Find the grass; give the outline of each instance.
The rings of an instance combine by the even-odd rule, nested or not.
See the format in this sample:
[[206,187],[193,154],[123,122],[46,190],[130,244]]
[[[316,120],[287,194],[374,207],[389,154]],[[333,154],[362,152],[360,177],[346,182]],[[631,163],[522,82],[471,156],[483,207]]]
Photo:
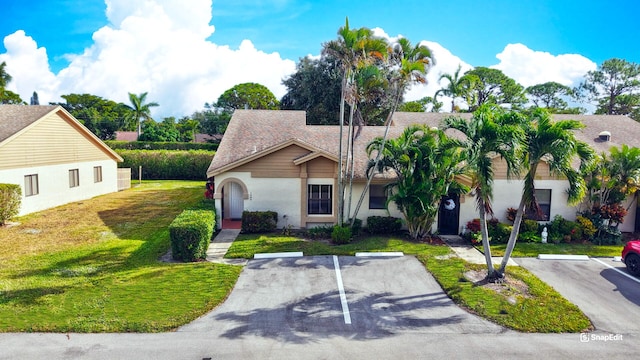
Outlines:
[[[572,254],[587,255],[591,257],[607,257],[620,256],[624,245],[600,245],[569,243],[557,243],[559,244],[549,243],[545,244],[539,243],[517,243],[511,257],[535,257],[541,254]],[[491,245],[491,252],[492,256],[503,256],[506,248],[506,244]],[[482,251],[481,245],[478,250]]]
[[457,304],[480,316],[512,329],[525,332],[559,333],[564,332],[580,332],[591,328],[590,321],[577,307],[566,300],[552,288],[538,279],[523,268],[508,268],[507,276],[523,282],[528,288],[528,295],[513,295],[509,293],[500,293],[482,286],[478,286],[466,279],[463,274],[470,270],[480,270],[482,266],[470,264],[456,257],[449,257],[450,251],[449,247],[414,242],[392,237],[366,237],[346,245],[331,245],[324,242],[303,240],[297,236],[267,235],[240,235],[232,245],[226,257],[252,258],[255,253],[273,252],[301,251],[306,255],[354,255],[356,251],[400,251],[417,257],[433,275],[448,295]]
[[35,331],[54,332],[152,332],[169,330],[193,320],[216,306],[227,297],[239,275],[241,267],[211,263],[175,264],[162,263],[157,260],[169,247],[168,224],[185,208],[199,205],[202,197],[203,182],[158,181],[148,182],[129,190],[59,207],[16,219],[21,225],[0,229],[0,263],[4,264],[0,270],[0,331],[9,332]]

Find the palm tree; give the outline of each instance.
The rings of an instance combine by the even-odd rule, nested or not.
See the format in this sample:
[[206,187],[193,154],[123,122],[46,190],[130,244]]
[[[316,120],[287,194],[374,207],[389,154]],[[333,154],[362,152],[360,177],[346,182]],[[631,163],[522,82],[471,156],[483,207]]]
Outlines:
[[[392,202],[396,204],[404,217],[410,234],[415,240],[421,238],[429,233],[433,224],[438,211],[438,205],[441,198],[448,193],[455,181],[455,176],[461,173],[464,154],[461,150],[461,143],[447,137],[442,130],[433,130],[424,125],[416,125],[406,128],[399,138],[385,141],[380,136],[367,145],[367,151],[370,156],[373,151],[381,151],[382,155],[377,164],[374,160],[370,160],[367,174],[374,175],[368,171],[374,169],[380,172],[391,171],[395,174],[395,180],[386,186],[386,191],[389,195],[387,205]],[[467,190],[461,185],[457,184],[453,188]]]
[[11,75],[9,75],[6,71],[6,63],[4,60],[0,65],[0,89],[1,89],[5,88],[12,79]]
[[455,103],[455,99],[459,97],[467,98],[467,95],[473,87],[472,77],[468,76],[460,76],[461,66],[460,64],[456,71],[452,74],[445,73],[440,75],[438,82],[440,83],[443,79],[448,80],[448,84],[443,88],[437,91],[434,96],[434,99],[437,99],[439,95],[450,96],[451,98],[451,111],[452,113],[456,112]]
[[521,156],[522,160],[521,165],[525,172],[522,195],[513,224],[512,230],[499,271],[503,275],[517,239],[521,222],[526,209],[539,210],[535,195],[535,180],[538,166],[542,160],[547,163],[552,173],[565,177],[569,181],[568,196],[568,202],[573,205],[584,197],[586,190],[585,181],[580,172],[572,166],[572,160],[578,156],[584,168],[593,158],[594,154],[590,147],[585,143],[575,139],[574,131],[584,127],[583,123],[573,120],[568,120],[553,122],[547,110],[538,108],[533,110],[531,118],[523,122],[524,131],[523,146]]
[[466,168],[472,179],[472,191],[475,195],[479,214],[483,247],[488,272],[487,281],[497,281],[500,277],[493,267],[487,232],[486,215],[493,214],[491,203],[493,195],[493,159],[499,156],[506,162],[508,178],[518,171],[518,152],[521,144],[522,132],[521,126],[522,116],[514,112],[507,112],[503,109],[486,103],[477,110],[469,121],[458,117],[450,117],[445,119],[445,128],[455,129],[465,134],[464,146],[466,154]]
[[151,119],[150,110],[151,107],[159,106],[159,104],[155,102],[145,103],[147,95],[147,91],[138,95],[128,93],[131,105],[126,105],[129,110],[131,110],[131,119],[137,123],[137,138],[139,138],[141,133],[141,119]]
[[[396,68],[391,77],[390,84],[394,88],[392,106],[385,122],[386,127],[382,140],[379,144],[379,149],[372,167],[377,168],[387,139],[393,115],[401,102],[404,94],[410,87],[414,83],[426,83],[426,76],[428,71],[434,60],[430,49],[423,45],[419,45],[412,46],[409,40],[401,37],[393,47],[389,56],[390,68]],[[369,176],[360,197],[357,205],[352,216],[352,225],[355,220],[367,192],[370,187],[371,181],[373,177]]]

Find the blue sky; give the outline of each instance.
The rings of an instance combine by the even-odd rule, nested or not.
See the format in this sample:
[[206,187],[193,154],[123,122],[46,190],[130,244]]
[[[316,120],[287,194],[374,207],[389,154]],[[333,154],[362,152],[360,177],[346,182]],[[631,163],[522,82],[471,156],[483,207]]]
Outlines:
[[[579,74],[614,56],[640,63],[640,22],[636,19],[640,11],[640,0],[592,0],[576,1],[560,0],[514,1],[432,0],[395,2],[376,0],[361,1],[247,0],[220,1],[202,0],[147,0],[145,6],[154,6],[171,20],[162,24],[154,22],[158,16],[144,15],[148,10],[140,1],[118,0],[0,0],[0,39],[11,39],[10,46],[0,45],[0,61],[7,61],[9,73],[14,77],[13,88],[23,96],[37,89],[53,102],[59,94],[89,92],[123,102],[127,91],[156,93],[169,107],[160,111],[164,114],[188,112],[190,108],[171,103],[169,86],[188,86],[187,94],[207,90],[209,102],[235,82],[232,75],[237,71],[237,84],[248,78],[240,73],[254,70],[232,66],[243,62],[237,59],[263,59],[252,77],[262,80],[280,97],[283,90],[278,84],[293,68],[300,57],[319,54],[322,43],[336,38],[336,32],[348,15],[352,27],[380,28],[391,37],[402,35],[414,42],[427,41],[438,49],[436,61],[443,62],[440,72],[450,72],[460,63],[466,66],[495,66],[522,83],[554,79],[559,72],[570,73],[573,68],[577,73],[559,81],[567,84],[578,81]],[[138,49],[141,69],[135,73],[138,78],[131,83],[117,77],[112,88],[96,85],[96,81],[105,81],[99,75],[107,69],[120,69],[112,75],[123,73],[122,66],[138,66],[113,60],[106,62],[109,54],[126,53],[136,58]],[[208,67],[207,76],[200,76],[221,85],[217,88],[195,83],[197,77],[184,75],[200,64],[193,59],[183,65],[175,57],[196,57],[218,65]],[[161,75],[145,71],[151,63],[164,62],[162,48],[168,54],[173,54],[162,69],[184,66],[183,73]],[[45,50],[47,56],[32,63],[50,67],[47,72],[35,77],[26,66],[29,56],[40,57]],[[188,29],[193,37],[183,42],[193,47],[179,47],[181,29]],[[123,23],[123,19],[143,18],[144,27]],[[534,78],[532,73],[555,67],[556,73]],[[136,46],[120,48],[118,43],[130,38],[137,39]],[[540,69],[531,69],[533,63],[550,62]],[[274,80],[264,78],[264,72],[273,72]],[[153,26],[159,26],[158,38],[153,37]],[[577,55],[580,59],[568,59],[567,54]],[[248,39],[252,46],[240,46]],[[506,48],[512,43],[524,46]],[[146,49],[149,42],[158,46]],[[113,11],[106,13],[108,3]],[[211,24],[215,31],[205,29]]]

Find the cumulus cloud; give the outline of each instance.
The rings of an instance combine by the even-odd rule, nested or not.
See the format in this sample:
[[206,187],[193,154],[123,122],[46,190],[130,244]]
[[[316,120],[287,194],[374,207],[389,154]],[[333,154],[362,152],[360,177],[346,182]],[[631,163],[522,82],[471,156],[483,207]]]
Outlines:
[[547,82],[554,81],[567,86],[577,85],[587,72],[596,69],[597,65],[592,61],[582,55],[574,54],[569,54],[553,55],[547,52],[530,50],[527,46],[520,44],[508,44],[501,53],[495,56],[501,61],[492,67],[500,70],[508,76],[512,78],[522,85],[526,87]]
[[[93,44],[82,53],[66,55],[71,64],[54,75],[48,67],[46,49],[37,47],[34,40],[19,31],[5,38],[6,54],[1,55],[7,62],[7,70],[14,78],[12,83],[23,99],[28,99],[34,89],[38,91],[41,102],[62,101],[57,96],[70,93],[90,93],[121,102],[128,102],[128,92],[136,93],[149,92],[148,99],[159,103],[161,107],[153,108],[153,116],[184,116],[202,108],[205,102],[213,102],[228,88],[243,82],[256,82],[264,85],[280,98],[287,91],[281,83],[281,79],[295,71],[295,62],[282,58],[276,53],[266,53],[256,49],[249,40],[243,41],[237,50],[218,45],[206,40],[215,30],[210,24],[212,0],[191,0],[187,7],[182,0],[150,0],[142,2],[125,0],[106,0],[109,24],[93,33]],[[25,63],[21,59],[30,59],[39,63],[38,67]],[[38,73],[30,73],[33,69],[38,69]]]

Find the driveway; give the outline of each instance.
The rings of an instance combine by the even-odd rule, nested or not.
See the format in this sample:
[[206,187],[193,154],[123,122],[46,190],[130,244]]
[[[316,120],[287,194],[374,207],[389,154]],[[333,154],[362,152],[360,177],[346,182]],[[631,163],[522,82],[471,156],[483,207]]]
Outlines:
[[355,257],[315,256],[310,257],[265,259],[251,260],[244,269],[232,294],[219,308],[203,317],[179,329],[179,331],[204,331],[221,332],[220,336],[232,339],[251,335],[278,339],[283,341],[299,343],[315,341],[319,338],[342,337],[353,339],[371,339],[389,337],[399,333],[415,332],[426,333],[471,333],[484,334],[505,332],[504,328],[462,310],[451,301],[434,279],[416,258],[407,256],[378,258]]
[[591,320],[598,332],[617,334],[640,334],[640,279],[631,277],[626,270],[624,264],[611,258],[592,258],[588,260],[541,260],[534,258],[517,258],[516,262],[530,271],[542,280],[553,287],[568,300],[578,306]]

